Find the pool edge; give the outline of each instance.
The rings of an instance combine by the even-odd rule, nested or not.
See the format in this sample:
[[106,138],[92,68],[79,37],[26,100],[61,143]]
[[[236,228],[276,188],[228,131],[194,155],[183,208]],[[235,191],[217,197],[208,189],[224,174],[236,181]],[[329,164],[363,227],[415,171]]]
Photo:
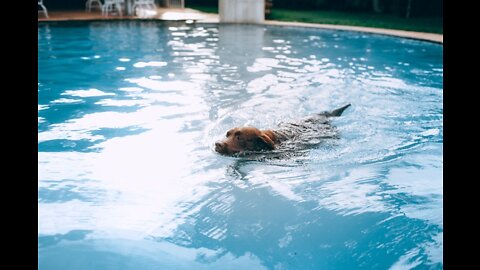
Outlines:
[[[265,20],[264,23],[258,24],[256,25],[281,26],[296,27],[315,28],[337,30],[361,32],[375,34],[379,34],[392,36],[411,39],[426,41],[443,45],[443,34],[438,34],[432,33],[390,29],[344,25],[322,24],[313,23],[293,22],[269,20]],[[38,20],[38,24],[51,22],[84,21],[119,21],[123,20],[130,21],[187,21],[185,20],[167,20],[155,18],[122,17],[120,18],[65,18],[49,19],[43,18]],[[223,24],[217,19],[207,19],[205,20],[192,20],[199,24]]]
[[293,22],[277,21],[269,20],[265,21],[264,25],[287,26],[300,27],[319,28],[336,30],[340,30],[362,32],[387,35],[405,38],[428,41],[444,45],[443,44],[443,34],[439,34],[423,32],[418,32],[402,30],[398,30],[381,28],[366,27],[343,25],[321,24],[311,23]]

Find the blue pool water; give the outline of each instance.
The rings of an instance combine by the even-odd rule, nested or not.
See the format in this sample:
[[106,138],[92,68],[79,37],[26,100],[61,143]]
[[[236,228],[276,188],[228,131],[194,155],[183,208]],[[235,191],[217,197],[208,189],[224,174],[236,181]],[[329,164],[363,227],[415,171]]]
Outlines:
[[[39,24],[38,32],[38,269],[417,269],[443,269],[443,46],[433,43],[346,31],[246,25],[166,24],[146,21]],[[273,128],[278,124],[348,104],[353,104],[342,116],[332,121],[340,133],[340,138],[326,141],[302,155],[279,159],[256,160],[221,156],[213,151],[213,143],[234,126],[252,125],[261,128]]]

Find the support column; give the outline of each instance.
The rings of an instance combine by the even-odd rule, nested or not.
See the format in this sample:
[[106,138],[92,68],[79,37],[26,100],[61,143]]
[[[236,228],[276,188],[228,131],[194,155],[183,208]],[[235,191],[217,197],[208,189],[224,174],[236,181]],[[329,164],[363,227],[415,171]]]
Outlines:
[[219,12],[220,22],[235,23],[263,23],[265,20],[265,0],[219,0]]

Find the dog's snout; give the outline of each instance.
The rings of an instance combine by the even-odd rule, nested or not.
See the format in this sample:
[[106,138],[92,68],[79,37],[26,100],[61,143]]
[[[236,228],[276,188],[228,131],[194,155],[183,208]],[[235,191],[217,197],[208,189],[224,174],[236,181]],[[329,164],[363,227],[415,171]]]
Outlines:
[[220,152],[222,151],[224,147],[224,143],[219,141],[215,142],[215,151]]

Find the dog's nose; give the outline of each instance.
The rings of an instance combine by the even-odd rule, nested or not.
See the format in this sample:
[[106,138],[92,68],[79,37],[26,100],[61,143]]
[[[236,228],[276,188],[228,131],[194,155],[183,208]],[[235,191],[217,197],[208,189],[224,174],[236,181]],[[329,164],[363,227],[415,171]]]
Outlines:
[[222,151],[223,147],[224,144],[221,142],[215,142],[215,151],[219,152]]

